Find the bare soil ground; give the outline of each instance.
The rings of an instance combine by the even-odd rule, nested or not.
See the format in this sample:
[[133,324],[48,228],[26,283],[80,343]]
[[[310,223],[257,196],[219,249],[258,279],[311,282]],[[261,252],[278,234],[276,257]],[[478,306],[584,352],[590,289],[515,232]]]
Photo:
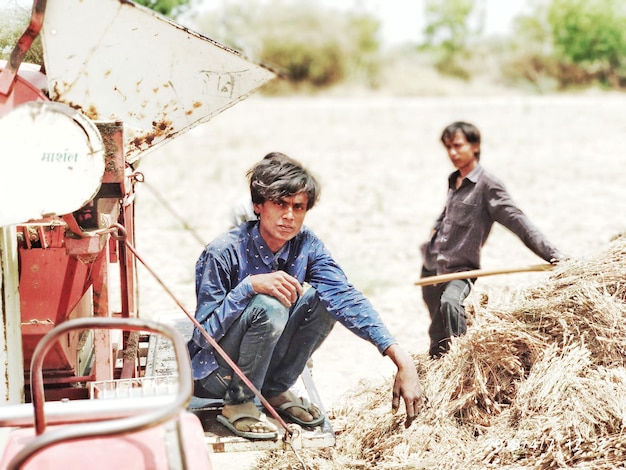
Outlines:
[[[622,181],[626,123],[626,95],[593,93],[584,95],[414,98],[358,97],[270,98],[254,96],[143,158],[139,167],[150,187],[140,188],[137,201],[137,250],[191,313],[195,309],[194,264],[204,244],[228,227],[230,209],[247,191],[244,171],[270,151],[281,151],[303,162],[317,174],[323,185],[322,200],[308,215],[306,222],[326,243],[355,286],[368,296],[400,343],[411,353],[427,352],[428,315],[414,281],[419,277],[420,259],[419,248],[444,204],[447,174],[453,170],[439,141],[441,130],[452,121],[465,120],[475,123],[483,133],[481,163],[501,178],[519,205],[551,240],[572,257],[584,257],[604,249],[613,235],[626,231],[626,190]],[[347,393],[361,380],[381,380],[393,375],[393,365],[373,347],[338,326],[314,357],[314,379],[327,411],[340,404]],[[507,231],[496,226],[483,253],[483,268],[516,267],[543,262]],[[146,316],[177,310],[175,303],[144,268],[140,267],[140,314]],[[484,278],[479,281],[481,289],[515,289],[541,280],[541,272]],[[161,205],[151,188],[168,201],[177,216]],[[197,240],[177,217],[182,218],[201,240]]]

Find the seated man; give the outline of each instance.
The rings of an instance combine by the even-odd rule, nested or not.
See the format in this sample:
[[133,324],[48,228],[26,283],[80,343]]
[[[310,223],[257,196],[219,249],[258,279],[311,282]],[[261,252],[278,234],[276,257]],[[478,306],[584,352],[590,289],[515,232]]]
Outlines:
[[[323,422],[324,416],[316,405],[296,396],[291,390],[312,354],[326,338],[337,321],[362,338],[372,343],[397,366],[392,399],[392,412],[397,411],[402,397],[407,411],[406,426],[415,418],[421,397],[421,389],[413,359],[396,342],[369,301],[351,285],[320,239],[303,224],[306,214],[318,200],[320,191],[318,181],[298,162],[282,154],[274,153],[255,164],[247,173],[256,220],[244,222],[208,244],[196,264],[197,305],[195,318],[244,373],[251,383],[286,420],[305,426],[317,426]],[[254,394],[196,328],[189,343],[194,377],[194,394],[201,398],[224,398],[224,406],[218,420],[236,434],[253,439],[272,439],[277,437],[277,429],[254,405]],[[305,290],[304,282],[312,287]]]

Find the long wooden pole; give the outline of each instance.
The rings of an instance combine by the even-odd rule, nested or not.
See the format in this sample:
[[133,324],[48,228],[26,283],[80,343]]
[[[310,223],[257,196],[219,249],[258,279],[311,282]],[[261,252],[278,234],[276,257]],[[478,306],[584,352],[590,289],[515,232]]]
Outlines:
[[481,269],[459,272],[427,277],[422,278],[414,282],[415,285],[420,286],[430,285],[462,279],[469,279],[494,275],[517,273],[523,272],[544,271],[550,270],[555,266],[549,263],[533,265],[515,268],[489,269]]

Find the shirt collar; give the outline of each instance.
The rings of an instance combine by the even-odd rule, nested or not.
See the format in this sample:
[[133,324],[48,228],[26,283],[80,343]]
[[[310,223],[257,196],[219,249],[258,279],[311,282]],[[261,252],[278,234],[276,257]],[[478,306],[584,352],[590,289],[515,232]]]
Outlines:
[[482,168],[478,163],[473,170],[465,177],[471,182],[475,183],[477,182],[479,177],[482,174],[483,170]]
[[251,237],[256,248],[264,264],[271,266],[276,262],[279,265],[284,264],[287,260],[291,240],[286,243],[275,255],[267,246],[260,233],[259,227],[260,223],[258,222],[251,228]]
[[[465,178],[475,184],[477,183],[479,177],[483,172],[482,168],[478,163],[475,167]],[[450,174],[448,178],[449,188],[455,188],[455,184],[456,180],[460,173],[459,170],[457,170]]]

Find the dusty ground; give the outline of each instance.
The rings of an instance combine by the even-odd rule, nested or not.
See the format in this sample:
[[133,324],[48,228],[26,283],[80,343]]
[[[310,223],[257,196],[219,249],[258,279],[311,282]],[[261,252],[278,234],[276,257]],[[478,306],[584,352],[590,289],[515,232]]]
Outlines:
[[[164,197],[204,243],[228,227],[230,207],[247,191],[244,172],[269,151],[282,151],[308,165],[319,177],[323,186],[321,203],[308,214],[306,222],[326,243],[357,288],[367,294],[401,344],[412,353],[424,353],[427,348],[428,315],[414,282],[418,277],[420,264],[419,245],[425,238],[445,199],[445,179],[452,168],[438,139],[442,128],[454,120],[473,121],[483,131],[482,164],[501,177],[519,205],[551,240],[571,256],[583,257],[605,248],[612,235],[626,231],[626,193],[622,179],[626,124],[626,95],[596,93],[576,96],[445,98],[317,98],[271,99],[254,96],[145,157],[139,166],[148,184]],[[188,310],[194,310],[194,263],[204,246],[146,187],[140,188],[137,203],[137,249]],[[327,410],[342,403],[342,399],[360,379],[381,380],[391,375],[394,367],[372,347],[338,326],[314,357],[314,378]],[[483,268],[517,267],[542,262],[506,231],[496,226],[484,250]],[[143,268],[140,272],[140,303],[142,316],[177,310],[176,304]],[[482,278],[481,289],[514,289],[531,282],[541,282],[539,273]],[[215,460],[218,469],[230,467],[221,458]]]

